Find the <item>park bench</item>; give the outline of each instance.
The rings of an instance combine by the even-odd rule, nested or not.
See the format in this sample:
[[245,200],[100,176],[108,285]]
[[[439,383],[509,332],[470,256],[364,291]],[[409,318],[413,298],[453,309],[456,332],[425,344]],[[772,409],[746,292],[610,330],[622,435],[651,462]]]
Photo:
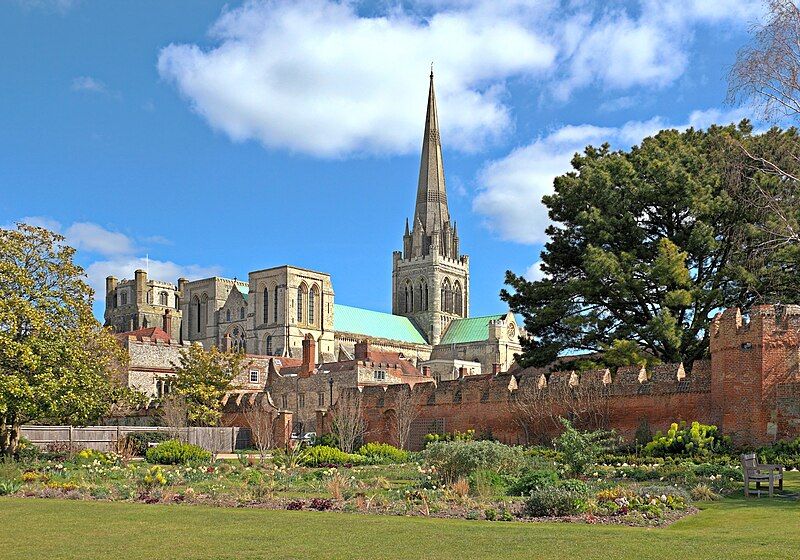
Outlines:
[[761,494],[761,483],[768,483],[769,496],[772,497],[776,482],[779,490],[783,490],[783,475],[784,467],[780,465],[763,464],[759,464],[758,459],[755,453],[741,454],[744,482],[744,491],[745,497],[749,497],[752,491],[750,487],[751,483],[755,483],[756,487],[754,491],[759,498]]

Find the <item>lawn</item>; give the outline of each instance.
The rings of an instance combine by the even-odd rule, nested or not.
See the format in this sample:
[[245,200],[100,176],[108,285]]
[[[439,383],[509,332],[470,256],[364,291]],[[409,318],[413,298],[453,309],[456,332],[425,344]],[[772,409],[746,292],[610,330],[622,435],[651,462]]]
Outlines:
[[[231,509],[184,505],[154,505],[85,501],[0,498],[0,559],[47,559],[154,559],[293,558],[326,559],[427,558],[469,560],[487,558],[656,559],[796,559],[800,553],[800,502],[789,499],[743,499],[740,495],[702,506],[702,511],[665,528],[653,529],[604,525],[470,521],[333,513]],[[792,472],[787,478],[787,489],[800,491],[800,476]]]

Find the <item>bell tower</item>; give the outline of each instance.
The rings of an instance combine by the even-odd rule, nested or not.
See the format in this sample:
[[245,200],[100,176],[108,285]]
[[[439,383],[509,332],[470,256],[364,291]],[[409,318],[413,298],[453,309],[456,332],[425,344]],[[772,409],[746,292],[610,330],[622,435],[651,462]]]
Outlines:
[[461,254],[456,222],[451,223],[446,190],[433,75],[431,71],[414,218],[411,227],[406,219],[402,251],[395,251],[393,255],[393,314],[409,317],[425,335],[430,344],[438,344],[451,321],[456,318],[469,317],[469,257]]

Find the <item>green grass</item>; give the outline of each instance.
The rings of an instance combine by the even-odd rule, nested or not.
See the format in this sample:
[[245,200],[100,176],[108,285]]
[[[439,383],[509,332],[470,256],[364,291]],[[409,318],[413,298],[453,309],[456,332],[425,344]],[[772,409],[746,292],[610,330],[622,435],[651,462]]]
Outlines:
[[[0,498],[0,559],[35,558],[58,559],[226,559],[231,558],[388,559],[431,558],[460,560],[490,558],[518,559],[559,558],[611,560],[616,559],[796,559],[800,550],[800,502],[788,499],[749,499],[738,497],[704,505],[701,512],[662,529],[578,524],[488,522],[329,513],[276,511],[80,501]],[[792,472],[786,489],[800,490],[800,478]]]

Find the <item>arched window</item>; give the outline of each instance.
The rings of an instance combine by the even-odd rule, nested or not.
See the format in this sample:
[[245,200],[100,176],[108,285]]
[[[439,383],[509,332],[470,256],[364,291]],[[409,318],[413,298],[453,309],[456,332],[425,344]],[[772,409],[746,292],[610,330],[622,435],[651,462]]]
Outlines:
[[420,282],[417,287],[417,295],[416,299],[418,308],[419,310],[423,310],[425,309],[424,305],[423,292],[423,284],[421,279]]
[[201,327],[200,318],[200,302],[197,296],[194,296],[190,308],[191,319],[192,319],[191,323],[194,328],[195,332],[199,332]]
[[246,309],[243,307],[241,308],[240,309],[240,320],[244,320],[245,318],[246,313]]
[[229,308],[227,311],[226,309],[226,321],[229,322],[231,321],[231,312]]
[[314,326],[315,322],[315,305],[317,293],[317,288],[315,284],[309,292],[308,297],[308,323]]
[[424,285],[424,310],[429,310],[429,295],[428,286],[426,282]]
[[298,288],[297,293],[297,322],[300,323],[304,322],[304,302],[306,295],[307,289],[305,284],[301,284]]
[[267,355],[272,355],[273,351],[272,342],[272,335],[268,335],[265,340],[265,344],[264,353]]
[[263,323],[267,323],[269,319],[268,309],[269,309],[268,305],[269,297],[269,290],[265,287],[263,290]]
[[409,305],[410,301],[409,296],[409,290],[408,285],[406,285],[404,291],[404,312],[408,314],[411,310]]
[[160,295],[160,305],[164,306],[168,306],[168,296],[167,292],[161,292]]
[[441,295],[441,307],[442,311],[451,313],[453,310],[453,294],[451,286],[449,279],[446,278],[442,284]]
[[180,310],[180,297],[176,295],[175,298],[175,308],[176,310]]
[[208,326],[208,296],[204,293],[201,298],[200,311],[199,315],[200,317],[200,326],[198,327],[198,331],[200,331],[202,327]]
[[121,305],[126,305],[127,303],[127,292],[122,292],[121,295]]
[[273,322],[278,322],[279,308],[278,287],[277,286],[274,288],[273,311]]
[[454,313],[460,316],[463,316],[463,299],[462,290],[459,282],[456,282],[454,286]]

